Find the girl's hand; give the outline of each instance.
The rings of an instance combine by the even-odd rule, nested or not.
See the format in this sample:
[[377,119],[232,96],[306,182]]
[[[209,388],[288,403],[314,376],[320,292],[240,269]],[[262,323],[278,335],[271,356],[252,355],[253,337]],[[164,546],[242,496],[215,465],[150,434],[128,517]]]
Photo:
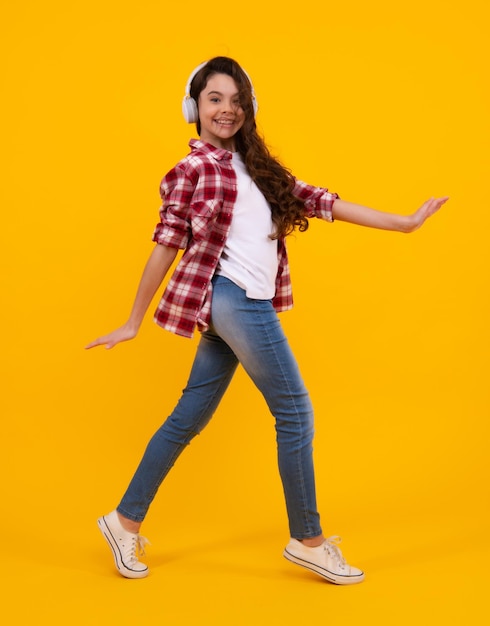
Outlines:
[[90,349],[97,346],[105,345],[106,349],[110,349],[119,343],[133,339],[137,335],[137,331],[125,324],[121,327],[106,335],[96,339],[87,345],[84,349]]
[[442,197],[440,198],[431,198],[424,203],[415,213],[408,217],[407,226],[405,232],[410,233],[420,228],[428,218],[438,211],[449,198],[447,197]]

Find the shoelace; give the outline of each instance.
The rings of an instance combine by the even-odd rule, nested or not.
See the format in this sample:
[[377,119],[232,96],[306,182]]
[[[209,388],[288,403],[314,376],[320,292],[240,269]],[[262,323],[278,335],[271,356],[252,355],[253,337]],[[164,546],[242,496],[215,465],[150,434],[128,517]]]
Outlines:
[[138,534],[133,537],[131,547],[129,551],[128,557],[131,562],[138,561],[138,556],[145,556],[145,545],[151,545],[149,540],[145,537]]
[[324,543],[324,549],[328,552],[331,557],[335,558],[340,566],[345,566],[346,562],[338,546],[342,540],[340,536],[335,535],[327,538]]

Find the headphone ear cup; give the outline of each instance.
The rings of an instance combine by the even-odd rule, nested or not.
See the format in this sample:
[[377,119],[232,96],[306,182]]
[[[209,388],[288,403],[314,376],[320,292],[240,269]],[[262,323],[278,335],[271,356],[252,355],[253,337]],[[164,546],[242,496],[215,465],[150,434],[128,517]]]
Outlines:
[[182,103],[182,109],[184,117],[187,123],[196,123],[198,120],[198,111],[197,104],[194,99],[189,96],[185,96]]

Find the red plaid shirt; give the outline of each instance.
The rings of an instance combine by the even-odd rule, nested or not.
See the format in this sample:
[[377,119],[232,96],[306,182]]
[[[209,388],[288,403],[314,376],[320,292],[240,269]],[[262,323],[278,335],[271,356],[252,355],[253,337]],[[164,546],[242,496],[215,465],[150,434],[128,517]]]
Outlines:
[[[163,179],[160,187],[163,203],[160,210],[160,222],[155,229],[152,240],[160,244],[186,250],[171,277],[155,313],[155,323],[174,333],[192,338],[196,325],[201,332],[209,327],[211,312],[212,279],[224,248],[231,224],[233,209],[237,194],[237,180],[232,164],[232,153],[195,139],[189,142],[192,151],[172,169]],[[305,212],[308,217],[318,217],[332,222],[332,205],[338,194],[329,193],[327,189],[308,185],[296,180],[295,195],[305,201]],[[290,309],[293,303],[288,260],[284,237],[278,240],[278,271],[276,279],[276,293],[272,303],[278,312]]]

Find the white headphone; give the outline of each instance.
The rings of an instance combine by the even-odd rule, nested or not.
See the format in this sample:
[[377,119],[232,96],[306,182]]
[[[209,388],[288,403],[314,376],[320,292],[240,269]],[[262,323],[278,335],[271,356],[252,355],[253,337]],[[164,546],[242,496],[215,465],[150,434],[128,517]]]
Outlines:
[[[190,95],[190,90],[192,81],[195,76],[202,68],[206,66],[208,62],[206,61],[195,68],[191,74],[186,84],[185,93],[182,104],[182,109],[184,117],[187,123],[194,123],[198,122],[198,107],[196,101]],[[246,71],[242,68],[250,83],[251,87],[254,116],[257,113],[258,107],[252,82]]]

